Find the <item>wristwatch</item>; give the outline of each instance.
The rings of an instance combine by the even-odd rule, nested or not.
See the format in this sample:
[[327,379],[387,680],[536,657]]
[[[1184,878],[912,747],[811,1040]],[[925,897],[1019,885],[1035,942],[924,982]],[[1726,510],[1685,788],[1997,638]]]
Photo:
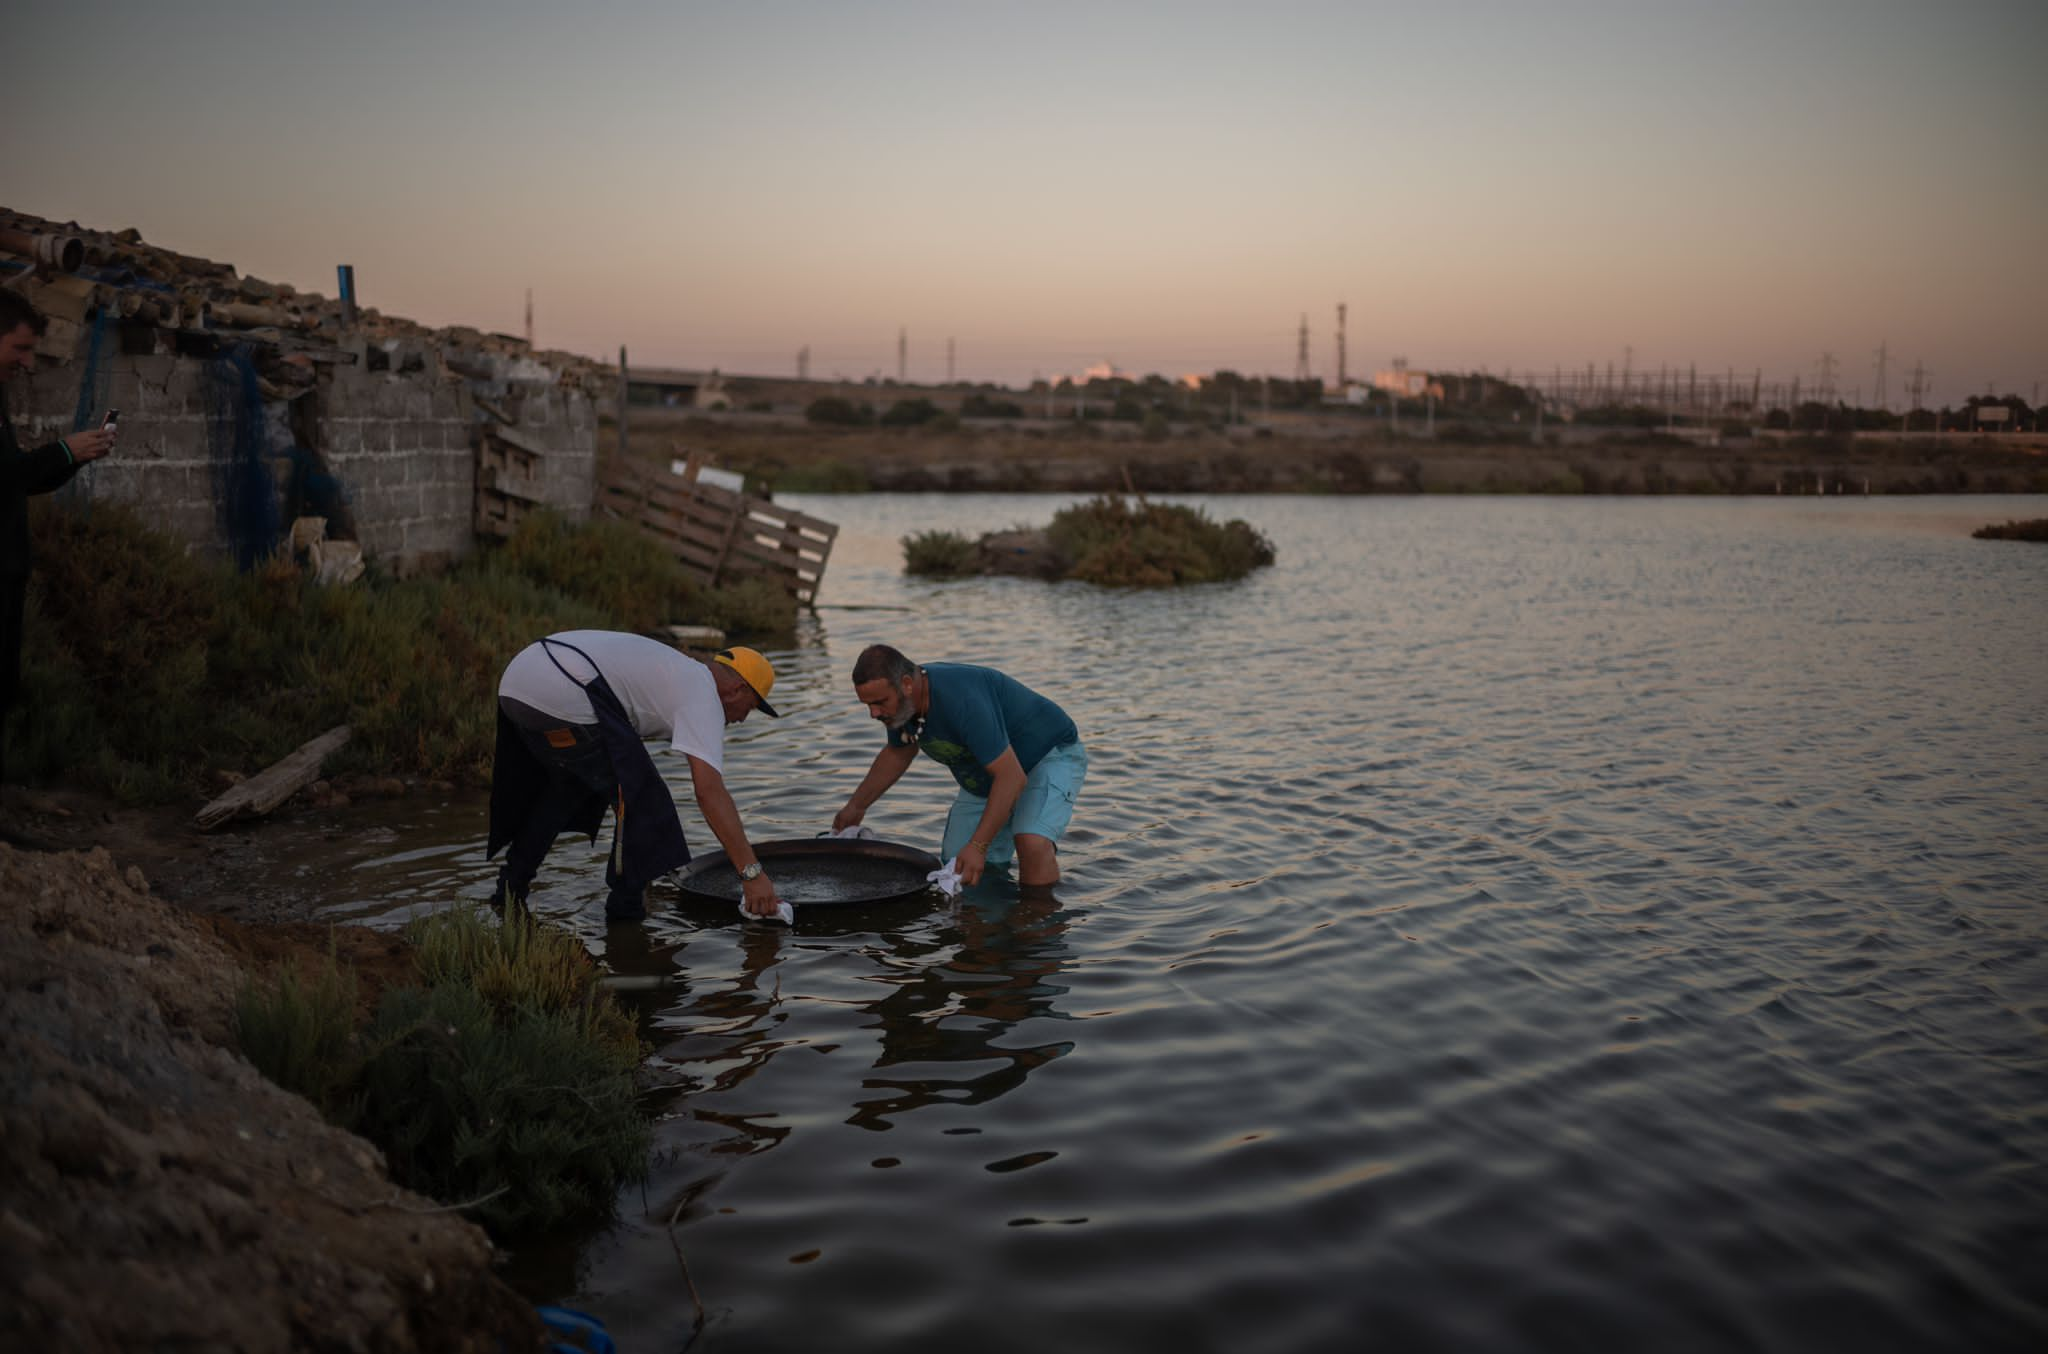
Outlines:
[[757,861],[741,869],[738,873],[739,879],[743,882],[750,882],[762,874],[762,865]]

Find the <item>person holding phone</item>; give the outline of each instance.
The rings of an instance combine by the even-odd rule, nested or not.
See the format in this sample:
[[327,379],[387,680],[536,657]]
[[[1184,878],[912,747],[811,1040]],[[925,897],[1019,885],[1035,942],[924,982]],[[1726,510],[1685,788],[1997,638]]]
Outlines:
[[69,481],[80,466],[108,454],[116,437],[111,418],[97,429],[75,433],[26,451],[18,445],[6,399],[6,385],[14,376],[34,369],[36,339],[48,327],[45,319],[20,295],[0,288],[0,785],[5,783],[5,727],[18,695],[26,590],[31,560],[26,501],[30,495],[53,492]]

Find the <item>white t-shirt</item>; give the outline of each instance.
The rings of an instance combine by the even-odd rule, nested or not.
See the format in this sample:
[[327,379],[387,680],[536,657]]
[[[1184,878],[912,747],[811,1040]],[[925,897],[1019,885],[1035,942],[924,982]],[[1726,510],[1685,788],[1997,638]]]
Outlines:
[[668,739],[673,750],[701,760],[721,773],[725,718],[715,679],[706,665],[659,641],[623,632],[582,630],[550,636],[557,644],[532,643],[506,666],[498,693],[577,725],[597,722],[589,698],[578,683],[592,678],[591,665],[565,645],[580,650],[594,662],[624,706],[635,729],[643,739]]

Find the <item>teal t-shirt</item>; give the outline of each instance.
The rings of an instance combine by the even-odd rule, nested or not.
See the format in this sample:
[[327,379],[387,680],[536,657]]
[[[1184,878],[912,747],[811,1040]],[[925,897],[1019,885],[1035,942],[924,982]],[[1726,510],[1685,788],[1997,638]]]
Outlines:
[[[987,766],[1011,748],[1027,775],[1051,749],[1078,740],[1076,725],[1058,705],[995,669],[968,664],[932,663],[923,667],[930,686],[930,706],[917,742],[923,751],[950,770],[959,784],[969,792],[986,798],[993,784]],[[892,729],[887,735],[890,746],[902,746],[908,739]]]

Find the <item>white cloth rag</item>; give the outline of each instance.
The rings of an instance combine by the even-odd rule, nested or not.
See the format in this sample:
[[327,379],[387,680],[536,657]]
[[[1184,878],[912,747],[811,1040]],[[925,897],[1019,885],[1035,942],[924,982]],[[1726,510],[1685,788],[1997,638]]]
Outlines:
[[777,919],[784,924],[793,926],[794,914],[793,905],[786,900],[778,899],[775,913],[769,916],[757,916],[747,911],[744,900],[738,906],[742,920],[766,922]]
[[960,876],[957,855],[946,862],[942,869],[927,874],[927,880],[938,888],[949,898],[958,896],[962,891],[963,887]]
[[832,838],[861,840],[878,838],[879,834],[865,824],[857,824],[821,835]]

